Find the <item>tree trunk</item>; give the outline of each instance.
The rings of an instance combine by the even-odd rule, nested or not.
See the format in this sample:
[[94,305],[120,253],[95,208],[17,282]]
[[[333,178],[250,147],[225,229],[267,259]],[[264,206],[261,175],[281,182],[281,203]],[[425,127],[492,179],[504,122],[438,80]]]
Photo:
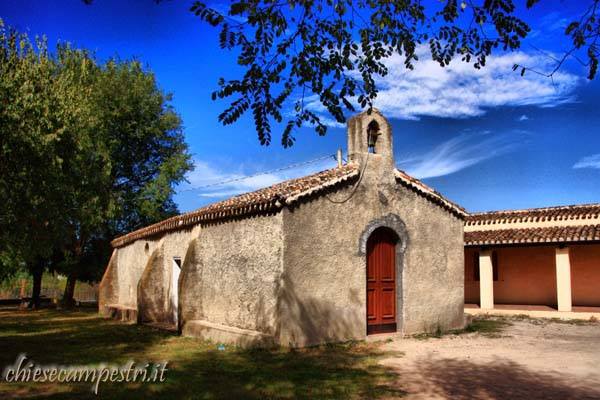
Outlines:
[[75,288],[77,280],[77,275],[75,271],[71,271],[68,276],[67,279],[63,296],[62,301],[62,307],[71,309],[75,306],[74,293]]
[[32,293],[30,301],[28,307],[31,309],[39,309],[40,305],[40,299],[42,280],[43,270],[44,270],[42,261],[39,261],[34,267],[31,272],[33,281]]
[[[77,262],[76,264],[72,265],[68,274],[63,295],[61,302],[61,307],[68,309],[74,308],[75,304],[74,293],[79,271],[82,253],[83,253],[83,246],[86,241],[86,234],[85,236],[82,232],[77,240],[74,241],[75,245],[72,250],[74,257]],[[74,237],[77,238],[77,234],[76,236],[74,232]]]

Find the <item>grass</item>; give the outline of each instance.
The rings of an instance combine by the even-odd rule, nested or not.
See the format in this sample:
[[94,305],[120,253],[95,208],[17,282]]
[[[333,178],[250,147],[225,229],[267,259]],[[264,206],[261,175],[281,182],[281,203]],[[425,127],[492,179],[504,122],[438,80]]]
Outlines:
[[493,338],[498,338],[502,336],[501,334],[504,329],[509,326],[512,325],[509,321],[492,319],[481,319],[473,319],[471,323],[463,330],[466,333],[476,332],[486,337]]
[[570,325],[584,326],[591,325],[595,325],[599,323],[598,319],[593,316],[588,319],[573,319],[551,318],[541,318],[543,323],[550,323],[550,322],[554,323]]
[[534,325],[545,325],[549,323],[554,323],[561,324],[582,326],[593,325],[598,324],[598,319],[592,316],[591,318],[587,319],[573,319],[551,318],[532,317],[528,315],[524,314],[518,314],[516,315],[507,315],[483,316],[477,317],[482,319],[502,321],[509,323],[512,321],[525,321],[530,323]]
[[425,340],[433,338],[439,338],[450,335],[460,335],[470,333],[477,333],[488,338],[498,338],[502,337],[502,332],[504,329],[512,324],[508,321],[504,319],[495,319],[484,317],[477,317],[472,320],[465,328],[446,331],[443,331],[438,327],[435,331],[427,333],[421,333],[411,336],[414,338],[420,340]]
[[68,399],[91,398],[120,399],[149,398],[215,399],[220,398],[275,399],[304,398],[308,399],[331,398],[349,399],[358,398],[400,397],[403,393],[394,389],[395,373],[377,362],[384,355],[379,349],[380,344],[353,343],[330,345],[298,350],[283,349],[267,350],[243,350],[227,347],[221,352],[216,344],[179,336],[147,326],[127,325],[99,318],[95,313],[87,311],[66,312],[53,310],[20,311],[0,309],[0,367],[12,365],[19,354],[24,353],[38,365],[96,365],[100,363],[126,364],[130,359],[138,363],[169,361],[165,383],[101,383],[97,397],[91,392],[91,383],[0,383],[0,398]]

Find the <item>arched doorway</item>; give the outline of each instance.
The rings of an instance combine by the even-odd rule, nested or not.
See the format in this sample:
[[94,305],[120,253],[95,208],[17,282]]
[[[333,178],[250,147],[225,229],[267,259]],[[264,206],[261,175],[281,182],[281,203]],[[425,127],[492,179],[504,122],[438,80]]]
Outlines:
[[398,236],[390,229],[383,226],[373,231],[367,241],[367,261],[366,286],[367,294],[366,298],[367,304],[367,334],[390,332],[396,332],[397,328],[396,316],[397,312],[396,308],[397,304],[396,291],[397,287],[396,280],[396,247],[398,243]]

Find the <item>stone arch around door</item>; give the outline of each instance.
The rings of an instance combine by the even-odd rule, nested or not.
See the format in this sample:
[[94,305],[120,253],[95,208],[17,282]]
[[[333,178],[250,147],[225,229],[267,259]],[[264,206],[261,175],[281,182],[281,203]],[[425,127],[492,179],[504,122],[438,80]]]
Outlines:
[[[363,263],[365,270],[365,290],[367,292],[367,249],[369,238],[377,231],[384,227],[395,235],[397,240],[395,244],[395,291],[396,331],[402,332],[403,326],[403,288],[404,254],[408,245],[409,239],[405,225],[398,215],[394,214],[389,214],[369,222],[360,237],[358,253],[363,259]],[[367,293],[365,292],[365,309],[367,308]],[[368,326],[366,312],[365,312],[365,325]]]

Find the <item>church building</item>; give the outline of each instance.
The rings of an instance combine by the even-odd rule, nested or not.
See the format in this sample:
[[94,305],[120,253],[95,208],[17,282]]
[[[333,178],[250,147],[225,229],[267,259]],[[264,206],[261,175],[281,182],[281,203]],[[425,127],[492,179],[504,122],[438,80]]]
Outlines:
[[234,197],[163,221],[117,238],[112,242],[114,251],[100,286],[100,313],[143,322],[176,326],[184,334],[241,346],[262,345],[304,346],[328,342],[362,339],[371,334],[390,332],[409,334],[461,328],[464,322],[464,270],[463,227],[467,212],[435,191],[395,167],[392,130],[387,120],[377,110],[356,115],[348,121],[348,162],[335,168]]

